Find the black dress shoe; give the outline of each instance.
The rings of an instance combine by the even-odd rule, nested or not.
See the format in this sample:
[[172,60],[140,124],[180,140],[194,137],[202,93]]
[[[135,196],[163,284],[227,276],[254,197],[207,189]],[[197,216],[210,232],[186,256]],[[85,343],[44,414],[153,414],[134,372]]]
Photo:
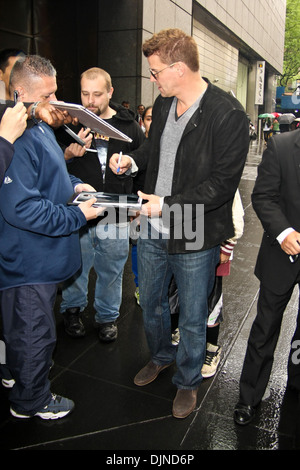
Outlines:
[[103,342],[108,343],[116,340],[118,332],[116,323],[114,322],[107,322],[109,323],[104,323],[102,324],[98,323],[97,326],[99,331],[98,332],[100,341]]
[[255,415],[255,409],[254,407],[249,405],[245,405],[241,403],[238,403],[235,408],[234,415],[234,420],[237,424],[242,425],[246,425],[250,423],[253,419]]
[[80,309],[79,307],[75,307],[73,308],[68,308],[63,314],[63,316],[65,328],[66,333],[71,336],[76,338],[85,336],[85,330],[84,326],[80,317]]

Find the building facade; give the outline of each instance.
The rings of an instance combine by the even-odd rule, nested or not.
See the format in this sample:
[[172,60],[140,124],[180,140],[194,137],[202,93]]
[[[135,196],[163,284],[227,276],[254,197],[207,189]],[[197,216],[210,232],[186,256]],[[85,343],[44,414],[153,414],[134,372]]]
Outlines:
[[128,100],[133,110],[140,102],[146,106],[153,103],[157,94],[156,87],[150,82],[147,60],[141,55],[142,42],[154,33],[166,28],[177,27],[194,36],[199,48],[201,74],[239,99],[254,123],[259,113],[275,111],[276,95],[276,76],[282,72],[284,47],[286,0],[181,0],[0,0],[0,48],[17,47],[28,53],[37,53],[49,58],[56,67],[58,75],[58,98],[79,103],[79,76],[88,67],[99,66],[108,71],[112,77],[114,89],[113,99],[118,102]]
[[[275,111],[276,101],[276,77],[282,73],[284,48],[286,0],[255,0],[251,2],[240,0],[144,0],[143,25],[143,39],[148,38],[149,34],[169,27],[179,27],[194,36],[199,48],[201,74],[206,77],[213,83],[236,96],[245,108],[254,123],[259,113]],[[151,102],[155,97],[156,92],[148,81],[147,64],[142,69],[141,101],[146,103]]]

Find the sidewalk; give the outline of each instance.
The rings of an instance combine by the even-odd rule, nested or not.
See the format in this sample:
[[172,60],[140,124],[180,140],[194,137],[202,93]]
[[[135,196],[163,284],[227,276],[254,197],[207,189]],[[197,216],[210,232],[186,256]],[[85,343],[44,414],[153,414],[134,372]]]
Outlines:
[[72,339],[65,334],[61,317],[58,312],[59,296],[56,307],[57,329],[57,345],[54,356],[54,366],[51,371],[52,391],[73,399],[76,405],[74,412],[62,420],[50,422],[34,418],[30,420],[16,420],[10,416],[7,390],[0,386],[0,423],[1,449],[52,450],[102,450],[108,458],[130,451],[126,455],[137,455],[143,451],[160,451],[166,454],[197,454],[195,450],[285,450],[300,449],[300,422],[296,412],[297,396],[285,394],[286,376],[286,363],[298,305],[298,296],[295,292],[286,312],[269,387],[255,419],[249,426],[239,427],[233,423],[233,412],[238,396],[238,384],[250,327],[256,313],[256,302],[259,284],[253,273],[262,233],[262,228],[252,208],[250,198],[256,175],[256,169],[261,157],[254,142],[250,150],[240,187],[245,213],[245,233],[235,249],[230,277],[224,283],[225,318],[221,328],[220,343],[222,347],[222,358],[217,374],[213,378],[204,380],[199,390],[197,408],[187,419],[179,420],[172,417],[172,402],[176,392],[171,380],[173,369],[169,368],[162,372],[156,381],[145,387],[136,387],[133,383],[133,378],[137,372],[149,359],[142,321],[141,308],[135,303],[133,277],[129,258],[124,275],[124,292],[119,323],[119,336],[115,343],[101,344],[93,327],[93,299],[94,279],[90,284],[90,302],[84,317],[87,333],[83,339]]

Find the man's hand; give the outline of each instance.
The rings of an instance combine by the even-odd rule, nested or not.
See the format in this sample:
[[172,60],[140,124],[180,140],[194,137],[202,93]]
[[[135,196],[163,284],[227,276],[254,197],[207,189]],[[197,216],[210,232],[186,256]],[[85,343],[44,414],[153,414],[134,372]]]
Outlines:
[[160,197],[156,195],[151,194],[151,195],[144,194],[143,192],[139,191],[138,192],[138,196],[142,198],[143,200],[147,200],[149,202],[142,204],[142,208],[140,213],[143,215],[147,215],[149,217],[156,217],[161,216],[160,199]]
[[96,190],[90,185],[86,183],[82,183],[77,185],[76,184],[75,191],[76,193],[80,193],[84,191],[87,192],[96,192]]
[[95,198],[93,198],[78,205],[78,206],[83,213],[87,221],[94,219],[101,215],[106,209],[103,207],[93,207],[93,204],[98,200]]
[[[36,118],[41,120],[45,122],[50,126],[54,128],[58,128],[64,124],[77,124],[78,120],[73,118],[65,111],[59,110],[52,105],[48,102],[41,102],[36,106],[35,114]],[[30,117],[31,106],[29,106],[28,110],[28,114]]]
[[26,129],[27,119],[27,111],[23,103],[19,102],[12,108],[7,108],[5,112],[2,117],[0,125],[0,136],[4,138],[8,141],[13,144],[17,138],[21,136]]
[[127,155],[122,155],[121,161],[119,164],[119,154],[115,152],[110,159],[109,164],[110,169],[116,174],[120,175],[126,173],[127,170],[131,168],[132,163],[130,157],[126,156]]
[[90,148],[92,141],[93,136],[92,135],[89,128],[85,129],[83,128],[78,132],[78,136],[85,142],[85,146],[81,146],[80,144],[74,143],[70,144],[65,150],[64,155],[64,157],[66,161],[76,157],[81,157],[85,154],[87,149]]
[[295,255],[300,253],[300,233],[296,231],[292,231],[294,232],[289,233],[286,237],[281,244],[281,248],[289,255]]

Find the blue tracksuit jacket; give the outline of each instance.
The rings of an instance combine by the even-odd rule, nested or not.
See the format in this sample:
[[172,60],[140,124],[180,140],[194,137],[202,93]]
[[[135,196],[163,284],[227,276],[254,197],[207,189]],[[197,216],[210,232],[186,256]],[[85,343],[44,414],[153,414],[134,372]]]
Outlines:
[[79,240],[77,230],[86,223],[84,215],[78,207],[69,206],[65,205],[74,191],[74,186],[82,181],[69,175],[67,171],[63,154],[55,139],[52,129],[44,123],[28,128],[24,133],[14,144],[15,153],[11,163],[5,174],[0,190],[0,290],[23,285],[36,284],[58,283],[72,276],[80,267],[81,261]]

